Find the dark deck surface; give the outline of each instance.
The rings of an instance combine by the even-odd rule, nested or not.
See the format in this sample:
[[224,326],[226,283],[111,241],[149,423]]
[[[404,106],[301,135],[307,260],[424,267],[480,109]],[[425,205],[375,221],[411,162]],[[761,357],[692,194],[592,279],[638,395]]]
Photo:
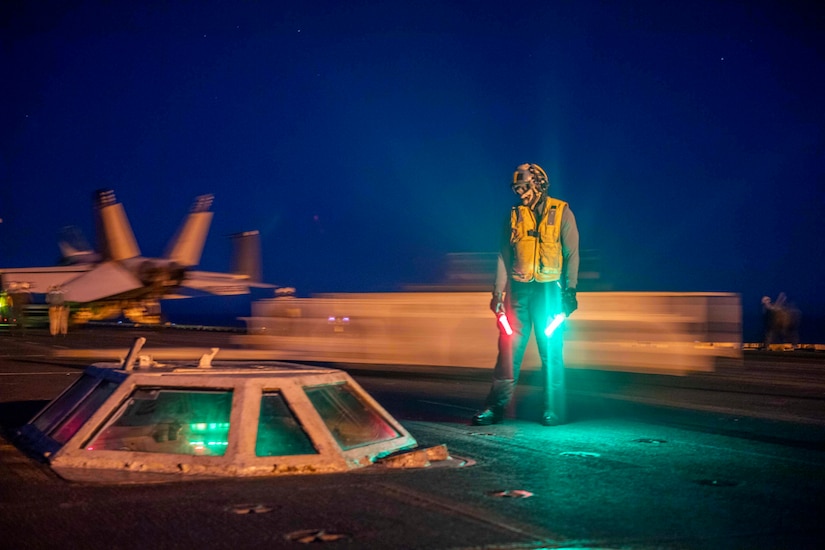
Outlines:
[[534,422],[537,397],[534,375],[525,375],[505,423],[480,429],[466,423],[487,392],[489,372],[476,370],[348,365],[347,370],[425,446],[445,443],[452,454],[475,462],[469,467],[381,472],[366,470],[343,474],[133,485],[74,484],[60,479],[45,465],[28,458],[11,442],[15,430],[79,375],[81,363],[51,358],[54,348],[127,347],[137,334],[148,337],[147,346],[231,347],[229,333],[147,330],[82,329],[56,339],[40,331],[0,336],[0,489],[0,548],[301,548],[310,541],[327,548],[815,548],[825,536],[821,515],[825,492],[825,355],[813,352],[746,352],[743,364],[704,375],[677,377],[586,371],[569,371],[571,423],[547,429]]

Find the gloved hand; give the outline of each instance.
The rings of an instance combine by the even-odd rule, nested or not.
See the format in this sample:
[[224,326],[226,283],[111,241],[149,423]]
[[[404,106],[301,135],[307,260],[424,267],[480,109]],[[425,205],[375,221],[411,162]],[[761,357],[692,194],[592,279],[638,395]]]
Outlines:
[[494,292],[490,304],[490,309],[494,314],[499,315],[505,312],[504,301],[503,293],[499,292]]
[[576,289],[572,288],[568,288],[563,291],[562,296],[562,308],[565,315],[569,317],[578,307],[578,304],[576,296]]

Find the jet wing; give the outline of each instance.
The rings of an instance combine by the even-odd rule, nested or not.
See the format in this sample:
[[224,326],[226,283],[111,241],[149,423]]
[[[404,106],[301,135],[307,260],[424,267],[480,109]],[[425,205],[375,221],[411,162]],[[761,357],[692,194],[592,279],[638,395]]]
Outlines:
[[165,295],[164,299],[188,298],[199,296],[213,295],[224,296],[250,294],[250,288],[274,288],[274,285],[251,282],[248,275],[215,272],[197,271],[188,271],[184,280],[180,286],[179,293],[172,295]]
[[27,287],[29,291],[36,293],[47,293],[50,286],[61,285],[91,270],[94,266],[90,264],[80,264],[71,266],[24,268],[0,268],[0,279],[2,279],[2,289],[7,290],[11,286],[21,285]]
[[91,270],[63,284],[64,297],[66,301],[83,303],[101,300],[134,290],[142,288],[143,284],[134,274],[117,262],[109,261],[98,265]]

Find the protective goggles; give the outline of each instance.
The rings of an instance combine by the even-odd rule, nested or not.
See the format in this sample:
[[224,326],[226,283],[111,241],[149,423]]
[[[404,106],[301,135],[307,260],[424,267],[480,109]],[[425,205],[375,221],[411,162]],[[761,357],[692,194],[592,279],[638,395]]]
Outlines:
[[529,191],[533,188],[537,186],[532,182],[519,182],[513,184],[511,188],[514,193],[519,196]]

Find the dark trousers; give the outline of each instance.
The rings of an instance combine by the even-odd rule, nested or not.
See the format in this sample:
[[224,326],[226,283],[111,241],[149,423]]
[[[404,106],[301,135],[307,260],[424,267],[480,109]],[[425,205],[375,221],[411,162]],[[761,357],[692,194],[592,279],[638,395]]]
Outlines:
[[566,421],[566,393],[563,357],[563,330],[560,326],[549,339],[544,333],[546,326],[555,314],[562,312],[560,286],[556,283],[525,283],[511,282],[505,303],[506,312],[514,333],[509,336],[500,332],[498,346],[499,352],[495,367],[492,386],[486,400],[486,407],[503,409],[511,400],[518,380],[525,351],[529,341],[531,332],[535,333],[536,341],[542,369],[544,411],[555,414],[562,421]]

